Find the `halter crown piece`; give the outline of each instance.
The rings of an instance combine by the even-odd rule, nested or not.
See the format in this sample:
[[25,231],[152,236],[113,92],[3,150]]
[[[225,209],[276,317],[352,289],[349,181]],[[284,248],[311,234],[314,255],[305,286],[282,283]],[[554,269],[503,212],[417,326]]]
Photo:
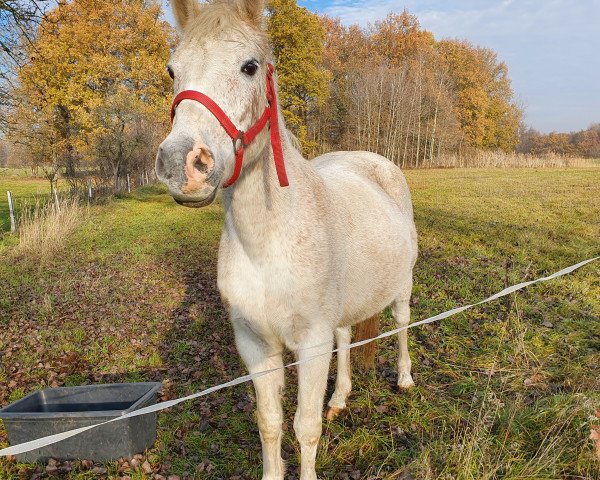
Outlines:
[[278,111],[273,74],[275,70],[273,65],[269,63],[267,71],[267,99],[268,103],[263,113],[257,122],[246,131],[239,130],[225,113],[213,100],[203,93],[193,90],[184,90],[176,96],[171,107],[171,123],[173,123],[177,106],[184,100],[192,100],[200,103],[208,109],[217,119],[225,131],[232,139],[235,156],[235,164],[234,171],[230,179],[224,184],[223,189],[231,186],[238,178],[241,172],[245,149],[264,128],[269,122],[270,126],[270,136],[277,176],[281,187],[287,187],[289,183],[286,173],[282,150],[280,130],[278,120]]

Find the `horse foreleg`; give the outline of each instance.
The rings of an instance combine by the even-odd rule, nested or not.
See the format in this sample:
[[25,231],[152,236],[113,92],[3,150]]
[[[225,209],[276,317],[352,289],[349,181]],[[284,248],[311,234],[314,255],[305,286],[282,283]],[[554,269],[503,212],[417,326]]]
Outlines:
[[337,348],[340,350],[337,353],[337,368],[335,390],[328,404],[329,408],[327,414],[327,420],[333,420],[342,410],[346,408],[346,400],[351,390],[351,375],[350,350],[343,349],[351,343],[351,327],[341,327],[336,329],[335,335]]
[[[285,468],[281,455],[282,426],[283,418],[281,400],[284,384],[284,370],[279,370],[253,379],[257,404],[257,421],[262,445],[263,461],[263,480],[283,480]],[[242,323],[234,322],[237,349],[251,374],[281,367],[283,365],[280,345],[268,345],[264,339],[257,338],[255,334]]]
[[[298,360],[301,361],[318,355],[322,355],[298,366],[298,405],[294,420],[294,429],[301,448],[301,480],[316,480],[315,462],[319,440],[322,432],[322,413],[332,348],[333,332],[325,328],[313,328],[299,346]],[[310,348],[315,345],[319,345],[319,348]]]

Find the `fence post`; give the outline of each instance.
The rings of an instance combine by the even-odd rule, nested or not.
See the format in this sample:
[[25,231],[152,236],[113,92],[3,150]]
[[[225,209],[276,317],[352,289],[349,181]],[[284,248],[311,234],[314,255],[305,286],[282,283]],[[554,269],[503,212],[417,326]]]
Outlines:
[[11,232],[15,232],[16,230],[16,224],[14,208],[12,193],[9,191],[7,191],[9,210],[11,226]]
[[92,199],[93,194],[92,193],[92,181],[90,178],[88,181],[88,198],[90,202]]
[[54,186],[53,190],[55,205],[56,208],[59,213],[61,210],[58,195],[56,186],[55,188]]
[[127,180],[127,185],[128,193],[131,193],[131,191],[130,176],[128,173],[126,178]]

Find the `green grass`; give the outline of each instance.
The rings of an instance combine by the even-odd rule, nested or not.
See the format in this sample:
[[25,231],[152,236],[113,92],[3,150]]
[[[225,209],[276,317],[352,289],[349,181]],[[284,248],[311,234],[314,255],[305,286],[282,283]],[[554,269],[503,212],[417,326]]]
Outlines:
[[[348,412],[326,426],[318,457],[319,478],[454,479],[600,479],[600,465],[588,436],[600,403],[600,264],[596,262],[569,276],[549,282],[434,324],[410,330],[410,344],[416,387],[405,395],[395,392],[395,340],[380,342],[376,372],[355,372]],[[50,385],[149,380],[165,381],[169,398],[182,395],[234,378],[244,372],[233,345],[232,333],[216,287],[216,261],[223,209],[218,203],[200,211],[180,208],[159,188],[146,188],[134,195],[92,208],[91,218],[76,231],[65,250],[43,261],[13,256],[7,246],[0,261],[0,406],[33,390]],[[420,257],[416,267],[412,315],[414,321],[483,298],[511,284],[545,275],[600,253],[600,169],[557,170],[435,170],[407,171],[420,238]],[[260,478],[260,443],[253,413],[254,392],[245,384],[174,408],[160,415],[158,441],[145,457],[164,473],[199,478]],[[298,448],[292,432],[296,375],[289,371],[285,397],[286,427],[283,450],[289,468],[287,478],[298,478]],[[35,467],[1,460],[0,479],[29,478]],[[61,477],[81,480],[93,477],[78,466]],[[105,465],[112,479],[117,477],[117,463]],[[388,312],[384,312],[384,328],[394,327]],[[134,479],[152,478],[136,471]],[[7,443],[0,428],[0,446]]]

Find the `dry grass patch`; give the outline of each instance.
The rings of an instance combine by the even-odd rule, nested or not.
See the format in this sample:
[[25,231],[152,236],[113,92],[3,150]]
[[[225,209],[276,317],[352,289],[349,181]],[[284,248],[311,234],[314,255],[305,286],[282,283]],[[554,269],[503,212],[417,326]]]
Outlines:
[[442,155],[429,164],[423,165],[429,167],[456,168],[588,168],[598,166],[598,159],[568,157],[552,153],[539,156],[514,152],[480,150],[467,155],[460,156],[456,155]]
[[51,255],[63,246],[70,235],[87,215],[87,207],[82,206],[77,199],[65,199],[55,203],[43,204],[37,203],[30,208],[24,208],[19,223],[19,244],[15,249],[16,253],[31,255],[46,256]]

